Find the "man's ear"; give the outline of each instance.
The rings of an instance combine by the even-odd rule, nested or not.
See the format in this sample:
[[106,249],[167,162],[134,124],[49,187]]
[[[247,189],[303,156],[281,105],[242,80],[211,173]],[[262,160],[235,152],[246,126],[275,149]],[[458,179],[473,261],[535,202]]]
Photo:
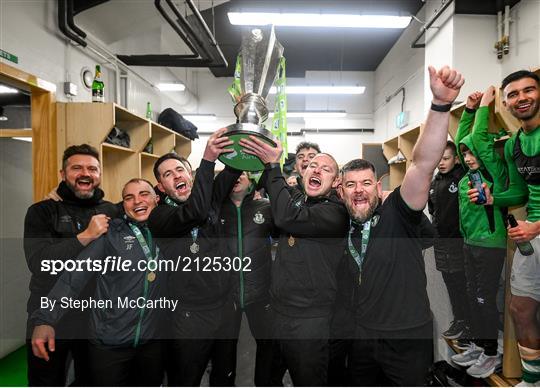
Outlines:
[[338,175],[334,180],[331,187],[335,189],[339,187],[341,184],[342,180],[340,176]]
[[65,172],[62,168],[60,171],[59,169],[59,174],[60,178],[62,181],[65,180]]
[[162,192],[165,193],[165,191],[162,184],[160,183],[162,182],[158,182],[157,184],[157,188]]
[[508,110],[507,103],[506,104],[506,100],[503,96],[502,102],[503,106]]

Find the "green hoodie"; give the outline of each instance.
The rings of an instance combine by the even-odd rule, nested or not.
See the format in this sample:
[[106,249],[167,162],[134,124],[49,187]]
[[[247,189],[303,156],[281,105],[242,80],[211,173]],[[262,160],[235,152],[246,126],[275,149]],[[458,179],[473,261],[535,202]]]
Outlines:
[[[482,180],[488,185],[494,194],[505,190],[507,179],[507,169],[504,162],[494,148],[494,137],[488,133],[489,107],[480,107],[476,114],[464,111],[459,125],[455,140],[458,147],[458,155],[465,169],[468,170],[458,144],[464,144],[473,154],[477,159]],[[507,239],[503,208],[496,206],[481,206],[470,202],[467,193],[470,188],[468,184],[470,178],[466,174],[459,182],[460,227],[464,240],[467,245],[495,248],[506,248]],[[468,133],[474,120],[474,126],[472,134]],[[494,224],[490,227],[490,218]],[[491,212],[493,216],[488,216]]]

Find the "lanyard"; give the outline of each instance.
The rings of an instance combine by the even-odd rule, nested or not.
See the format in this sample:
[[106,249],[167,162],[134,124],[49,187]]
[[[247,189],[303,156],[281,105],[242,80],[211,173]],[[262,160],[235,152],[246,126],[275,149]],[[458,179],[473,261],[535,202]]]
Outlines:
[[[191,252],[196,254],[199,250],[199,246],[197,243],[198,231],[198,227],[196,227],[191,230],[191,234],[193,243],[190,247]],[[174,201],[168,196],[165,197],[165,202],[169,205],[174,207],[178,207],[178,204]]]
[[145,239],[140,229],[133,223],[129,223],[129,225],[136,237],[140,245],[147,260],[147,262],[151,262],[156,260],[159,254],[159,247],[155,246],[155,256],[152,255],[151,249],[148,245],[152,246],[152,240],[151,235],[152,234],[148,233],[148,244]]
[[361,252],[359,253],[354,246],[352,240],[352,234],[355,229],[351,221],[349,233],[348,238],[348,245],[349,251],[351,255],[357,264],[360,272],[359,277],[359,283],[361,283],[361,278],[363,262],[366,255],[370,232],[371,226],[371,219],[363,224],[361,244]]

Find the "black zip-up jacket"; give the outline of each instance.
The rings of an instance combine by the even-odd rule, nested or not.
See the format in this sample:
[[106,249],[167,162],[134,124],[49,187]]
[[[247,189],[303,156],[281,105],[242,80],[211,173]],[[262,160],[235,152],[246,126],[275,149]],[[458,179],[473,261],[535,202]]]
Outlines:
[[250,257],[249,271],[241,271],[233,274],[232,281],[233,285],[232,292],[235,303],[242,308],[254,302],[269,300],[269,294],[271,270],[271,236],[273,232],[273,226],[270,202],[266,199],[253,200],[254,191],[243,199],[240,207],[236,206],[229,198],[225,200],[220,210],[219,225],[220,234],[225,250],[223,254],[232,257]]
[[[78,199],[63,181],[56,190],[62,201],[45,200],[33,204],[28,210],[25,218],[24,233],[24,249],[27,263],[32,275],[30,282],[30,295],[27,305],[27,311],[29,315],[40,306],[40,298],[48,294],[61,274],[54,275],[42,270],[42,260],[66,260],[75,258],[85,247],[79,241],[76,236],[87,228],[92,216],[99,214],[105,214],[112,218],[116,217],[118,212],[117,207],[113,204],[103,200],[104,193],[101,189],[96,189],[92,198],[86,199]],[[65,316],[66,326],[73,326],[66,323],[73,318],[74,322],[81,318],[81,314],[75,312]],[[83,295],[89,296],[93,294],[93,285],[89,284]],[[76,333],[79,328],[73,328],[72,332]],[[28,329],[31,334],[32,328],[30,324]],[[60,331],[59,335],[67,334]]]
[[[216,229],[219,208],[242,172],[226,167],[216,178],[214,183],[213,175],[214,163],[203,160],[197,172],[190,197],[183,203],[175,202],[177,206],[168,205],[162,198],[159,205],[153,210],[149,218],[149,226],[152,233],[162,250],[165,258],[179,263],[178,267],[169,274],[168,296],[173,299],[178,299],[182,308],[190,310],[205,310],[221,306],[225,301],[230,288],[231,271],[214,270],[213,265],[207,266],[206,257],[222,256]],[[195,241],[199,248],[199,252],[191,253],[190,246],[195,242],[191,231],[197,227],[197,235]]]
[[347,210],[334,193],[328,197],[310,198],[298,190],[289,190],[279,168],[276,166],[266,171],[262,178],[269,194],[274,222],[280,230],[280,236],[276,258],[272,268],[271,298],[273,308],[286,315],[300,317],[318,317],[330,315],[335,301],[337,288],[336,273],[343,251],[343,238],[347,232],[349,223]]
[[432,217],[432,222],[436,232],[436,237],[434,245],[435,252],[436,268],[440,271],[453,273],[456,272],[462,272],[464,269],[462,248],[463,240],[460,230],[459,214],[459,183],[465,172],[460,164],[456,164],[453,169],[446,174],[437,173],[431,183],[428,204],[428,210]]
[[[156,301],[163,297],[166,284],[166,272],[154,271],[155,277],[154,281],[149,281],[146,266],[139,267],[138,261],[149,263],[127,219],[119,218],[111,221],[109,231],[90,244],[77,256],[78,260],[91,259],[104,265],[106,256],[115,256],[125,262],[129,259],[132,263],[128,271],[118,271],[108,268],[106,272],[78,271],[69,272],[65,271],[48,294],[48,298],[57,301],[52,312],[48,308],[35,310],[31,318],[35,325],[47,324],[55,327],[65,313],[65,309],[59,306],[63,298],[81,299],[80,295],[89,282],[96,280],[94,300],[111,301],[111,307],[99,308],[92,308],[90,315],[90,340],[108,346],[135,347],[149,340],[157,339],[161,332],[164,314],[167,308],[125,307],[125,300],[139,301],[142,306],[144,300]],[[151,245],[152,257],[156,257],[155,243]],[[144,226],[133,223],[138,226],[145,237]],[[149,244],[148,237],[144,239]]]

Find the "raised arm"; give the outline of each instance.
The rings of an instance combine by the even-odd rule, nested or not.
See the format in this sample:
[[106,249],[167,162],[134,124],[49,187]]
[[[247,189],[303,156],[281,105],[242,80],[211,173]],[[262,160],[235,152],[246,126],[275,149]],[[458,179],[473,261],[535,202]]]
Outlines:
[[495,86],[490,86],[483,95],[481,101],[480,106],[477,113],[471,138],[478,157],[482,162],[484,166],[493,179],[494,192],[499,192],[505,189],[508,176],[507,171],[507,167],[495,149],[494,139],[488,135],[489,109],[489,105],[495,100]]
[[[400,191],[402,198],[409,207],[414,210],[420,210],[424,208],[428,200],[429,188],[433,173],[443,154],[448,134],[449,112],[452,103],[458,95],[464,79],[460,73],[446,66],[437,71],[431,66],[429,67],[430,85],[433,94],[432,107],[429,112],[424,128],[413,150],[413,156],[411,165],[405,175]],[[437,111],[432,108],[438,109],[443,111]]]
[[457,155],[459,159],[462,166],[466,166],[462,155],[459,148],[459,144],[463,138],[471,132],[471,128],[475,119],[475,113],[479,106],[482,96],[482,92],[477,91],[470,94],[467,98],[465,110],[464,110],[460,119],[454,141],[456,145],[457,149]]

